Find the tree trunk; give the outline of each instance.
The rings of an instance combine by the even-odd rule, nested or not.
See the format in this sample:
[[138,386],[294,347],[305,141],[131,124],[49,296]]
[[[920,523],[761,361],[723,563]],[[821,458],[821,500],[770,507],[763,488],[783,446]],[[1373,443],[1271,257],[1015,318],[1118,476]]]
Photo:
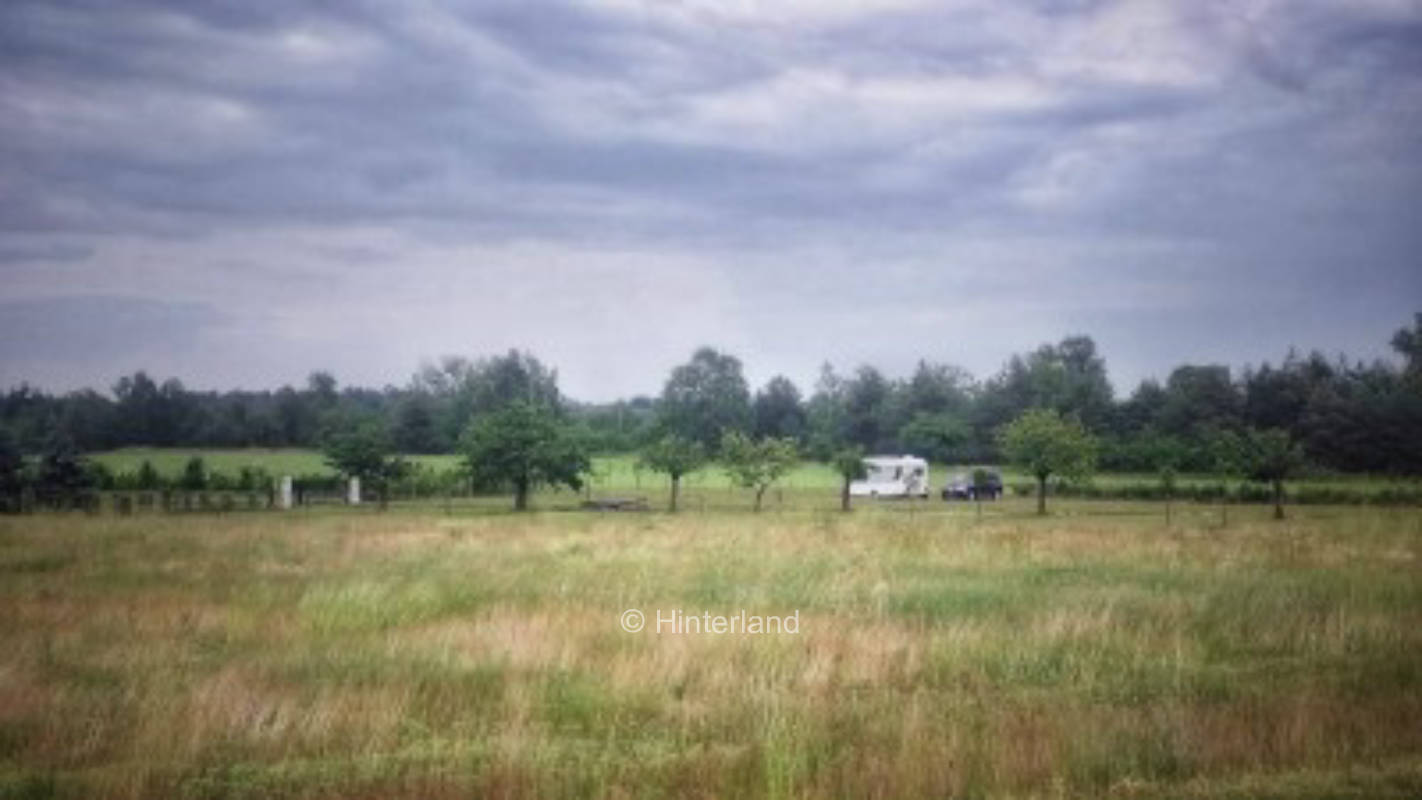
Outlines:
[[1046,515],[1046,487],[1047,477],[1043,475],[1038,475],[1038,492],[1037,515]]
[[669,506],[670,512],[676,512],[678,508],[678,499],[680,475],[674,474],[671,477],[670,499]]
[[755,495],[754,511],[760,512],[762,508],[762,500],[764,493],[768,487],[768,485],[764,485],[757,488]]
[[529,488],[527,479],[520,479],[515,482],[515,498],[514,511],[523,511],[527,510],[528,498],[528,490]]
[[1283,490],[1282,481],[1276,479],[1273,483],[1275,508],[1274,511],[1274,519],[1282,521],[1285,517],[1283,509]]
[[851,493],[850,495],[851,482],[850,478],[845,477],[842,484],[841,493],[841,508],[842,512],[847,512],[851,511]]

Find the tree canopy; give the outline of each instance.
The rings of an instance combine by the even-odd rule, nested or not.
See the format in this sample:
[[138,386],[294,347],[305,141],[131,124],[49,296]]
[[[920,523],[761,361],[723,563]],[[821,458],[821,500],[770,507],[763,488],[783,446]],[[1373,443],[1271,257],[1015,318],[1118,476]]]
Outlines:
[[1003,428],[1000,434],[1000,445],[1006,458],[1033,475],[1038,480],[1038,514],[1046,514],[1046,483],[1053,474],[1076,479],[1084,477],[1095,467],[1096,441],[1075,418],[1065,418],[1054,409],[1031,409]]
[[582,487],[582,475],[590,469],[591,461],[582,444],[565,423],[549,407],[527,400],[515,400],[503,408],[480,417],[472,423],[461,441],[467,466],[477,482],[490,486],[510,487],[514,494],[514,509],[527,510],[530,491],[545,485],[565,485],[576,490]]

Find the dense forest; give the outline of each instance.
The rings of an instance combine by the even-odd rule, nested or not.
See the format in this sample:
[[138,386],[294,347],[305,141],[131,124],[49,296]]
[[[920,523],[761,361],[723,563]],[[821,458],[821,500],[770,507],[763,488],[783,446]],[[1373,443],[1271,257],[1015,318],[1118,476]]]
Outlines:
[[452,453],[471,422],[515,399],[531,399],[557,408],[592,452],[622,452],[638,449],[668,424],[713,448],[727,430],[794,439],[806,455],[824,460],[848,444],[870,452],[913,452],[948,462],[996,462],[996,431],[1029,408],[1048,408],[1076,418],[1101,442],[1100,466],[1114,470],[1150,469],[1150,455],[1164,445],[1180,448],[1183,469],[1210,469],[1206,444],[1217,431],[1280,428],[1300,444],[1315,467],[1346,472],[1422,474],[1422,313],[1409,328],[1399,330],[1390,343],[1401,359],[1368,363],[1289,352],[1278,364],[1265,363],[1236,373],[1222,365],[1188,364],[1176,367],[1163,383],[1147,379],[1119,400],[1108,381],[1106,362],[1091,338],[1077,335],[1010,358],[998,373],[981,381],[956,366],[921,360],[909,376],[892,377],[867,364],[843,373],[826,363],[808,394],[781,375],[753,391],[735,356],[704,347],[671,373],[661,395],[601,404],[581,403],[560,395],[556,372],[522,351],[476,360],[454,357],[421,367],[405,387],[341,387],[329,372],[313,372],[304,387],[220,392],[190,391],[176,377],[158,381],[141,371],[118,380],[108,394],[88,389],[55,396],[22,384],[0,397],[0,435],[21,452],[40,453],[61,436],[79,450],[94,451],[133,445],[201,447],[316,447],[341,428],[376,421],[399,452]]

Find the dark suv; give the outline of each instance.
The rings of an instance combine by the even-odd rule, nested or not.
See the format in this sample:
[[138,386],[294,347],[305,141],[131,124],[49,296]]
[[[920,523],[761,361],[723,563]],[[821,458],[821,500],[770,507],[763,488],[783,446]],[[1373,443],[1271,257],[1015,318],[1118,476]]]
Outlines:
[[967,500],[982,499],[994,500],[1000,498],[1003,493],[1003,484],[999,474],[988,470],[984,483],[981,487],[975,486],[973,475],[969,473],[958,474],[950,477],[942,492],[942,499],[946,501],[957,499]]

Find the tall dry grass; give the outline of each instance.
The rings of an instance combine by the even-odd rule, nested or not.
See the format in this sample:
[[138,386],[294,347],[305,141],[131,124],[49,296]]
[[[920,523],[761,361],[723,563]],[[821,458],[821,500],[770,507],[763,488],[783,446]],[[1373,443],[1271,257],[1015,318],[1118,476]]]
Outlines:
[[[1414,511],[1313,509],[1281,525],[1247,515],[1221,530],[1207,508],[1178,515],[1174,527],[1131,507],[1063,504],[1060,517],[879,512],[763,514],[446,516],[360,513],[104,518],[45,516],[0,520],[0,797],[599,797],[1220,796],[1415,796],[1422,792],[1422,518]],[[631,606],[647,612],[801,614],[798,636],[626,634],[618,615]]]

